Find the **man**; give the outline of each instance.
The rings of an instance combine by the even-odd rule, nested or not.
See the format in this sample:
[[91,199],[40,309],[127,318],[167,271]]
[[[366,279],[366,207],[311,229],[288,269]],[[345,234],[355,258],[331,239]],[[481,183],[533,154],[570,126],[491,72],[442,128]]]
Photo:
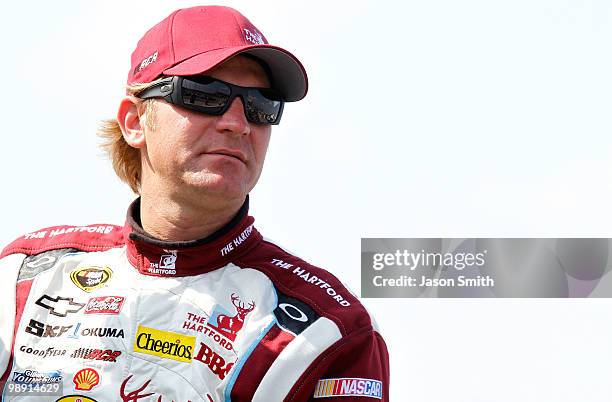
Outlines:
[[56,226],[27,234],[3,249],[0,264],[4,280],[0,285],[2,299],[0,319],[0,373],[4,373],[6,400],[26,400],[34,394],[18,385],[62,385],[50,401],[308,401],[321,398],[349,401],[388,400],[388,356],[385,344],[364,307],[333,275],[304,261],[261,237],[248,213],[248,196],[261,174],[272,126],[279,123],[285,101],[298,101],[307,94],[307,76],[299,60],[287,51],[268,44],[263,34],[243,16],[231,8],[211,6],[177,10],[146,33],[135,48],[128,77],[128,94],[120,103],[116,121],[108,121],[101,129],[116,172],[140,197],[129,207],[126,225]]

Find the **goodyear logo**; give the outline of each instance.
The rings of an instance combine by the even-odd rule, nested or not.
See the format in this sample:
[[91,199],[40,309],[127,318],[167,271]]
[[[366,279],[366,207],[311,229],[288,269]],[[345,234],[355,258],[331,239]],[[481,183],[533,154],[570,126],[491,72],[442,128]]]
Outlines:
[[334,378],[319,380],[315,389],[314,398],[321,398],[339,396],[361,396],[382,399],[382,382],[377,380],[358,378]]
[[195,345],[195,337],[167,331],[164,331],[139,325],[134,344],[134,351],[137,352],[156,356],[167,359],[190,363],[192,360],[192,356]]
[[112,277],[112,270],[108,267],[95,267],[86,267],[78,268],[70,273],[70,277],[73,283],[83,291],[90,292],[95,289],[105,286],[106,282]]

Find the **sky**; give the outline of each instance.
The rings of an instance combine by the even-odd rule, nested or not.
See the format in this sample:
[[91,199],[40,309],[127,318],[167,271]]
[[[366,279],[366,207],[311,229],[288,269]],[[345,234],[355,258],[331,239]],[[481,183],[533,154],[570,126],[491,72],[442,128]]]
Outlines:
[[[612,107],[612,3],[602,0],[432,1],[217,1],[240,9],[271,41],[291,51],[304,63],[309,75],[309,94],[303,101],[286,106],[281,125],[274,128],[262,179],[251,195],[251,211],[260,232],[313,263],[331,271],[356,293],[360,291],[360,238],[374,237],[612,237],[611,113]],[[3,6],[4,23],[0,24],[3,134],[0,163],[4,190],[1,241],[3,245],[24,233],[57,224],[123,223],[132,192],[115,177],[94,136],[97,120],[114,117],[129,67],[129,56],[143,32],[177,8],[199,4],[192,1],[125,1],[12,2]],[[609,400],[612,327],[610,300],[462,299],[367,299],[363,302],[376,318],[389,347],[391,362],[391,400],[434,402],[564,402]]]

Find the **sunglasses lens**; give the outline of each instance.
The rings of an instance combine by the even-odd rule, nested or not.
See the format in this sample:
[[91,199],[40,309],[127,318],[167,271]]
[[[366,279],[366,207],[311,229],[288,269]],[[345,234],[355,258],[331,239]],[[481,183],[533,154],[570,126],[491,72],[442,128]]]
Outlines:
[[245,101],[245,112],[248,120],[255,123],[264,124],[273,124],[277,122],[281,108],[282,102],[278,96],[274,92],[261,89],[249,89]]
[[180,102],[182,106],[211,115],[220,115],[226,111],[229,103],[237,96],[242,99],[247,120],[257,124],[278,124],[282,110],[283,104],[282,98],[271,89],[259,88],[247,88],[225,83],[206,76],[194,78],[185,78],[181,80]]
[[220,112],[227,103],[231,94],[230,88],[222,82],[214,81],[208,83],[189,80],[182,80],[182,101],[185,106],[206,109],[208,113],[213,113]]

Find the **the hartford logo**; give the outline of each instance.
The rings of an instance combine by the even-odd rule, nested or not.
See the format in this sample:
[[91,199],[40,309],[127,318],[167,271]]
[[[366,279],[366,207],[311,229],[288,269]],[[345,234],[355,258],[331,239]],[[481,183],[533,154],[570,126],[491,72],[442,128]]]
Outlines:
[[260,44],[264,44],[265,42],[261,33],[260,33],[255,30],[252,30],[255,32],[253,32],[246,28],[244,28],[245,38],[248,41],[252,43],[257,45]]
[[[255,307],[255,303],[252,301],[246,305],[240,300],[238,295],[232,293],[231,297],[232,303],[236,309],[236,315],[230,315],[221,305],[216,305],[210,317],[208,325],[230,340],[235,341],[236,336],[243,326],[246,317]],[[211,323],[216,321],[216,325]]]
[[175,265],[177,258],[177,252],[175,251],[170,251],[170,254],[166,254],[162,255],[160,259],[159,268],[166,269],[175,269]]
[[150,266],[148,270],[150,273],[159,274],[169,274],[174,275],[176,273],[177,250],[165,250],[168,254],[161,255],[159,263],[150,263]]

